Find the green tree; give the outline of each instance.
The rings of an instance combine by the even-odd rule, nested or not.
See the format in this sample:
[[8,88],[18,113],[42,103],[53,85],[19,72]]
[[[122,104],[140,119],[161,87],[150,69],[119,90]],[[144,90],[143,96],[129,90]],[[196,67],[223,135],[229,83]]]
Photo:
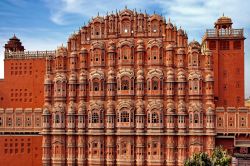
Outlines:
[[186,161],[184,165],[187,166],[212,166],[212,164],[211,160],[207,154],[203,152],[198,153],[194,154],[191,158]]
[[220,146],[221,147],[216,147],[213,151],[211,158],[211,159],[213,166],[229,166],[231,162],[231,157],[227,152],[226,150],[222,150],[224,149]]
[[217,147],[213,150],[212,155],[210,158],[207,153],[202,152],[193,154],[189,159],[187,159],[184,165],[185,166],[229,166],[231,162],[231,157],[227,152],[226,150],[222,150],[224,149],[220,146],[221,147]]

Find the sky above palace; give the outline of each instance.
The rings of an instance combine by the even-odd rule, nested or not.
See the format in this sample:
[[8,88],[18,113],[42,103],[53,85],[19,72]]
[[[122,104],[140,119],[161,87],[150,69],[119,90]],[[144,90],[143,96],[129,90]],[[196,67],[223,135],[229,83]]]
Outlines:
[[245,41],[245,87],[246,97],[250,96],[250,18],[250,9],[250,0],[0,0],[0,78],[4,78],[4,70],[3,66],[4,52],[3,46],[14,33],[20,38],[27,51],[28,50],[54,50],[58,46],[62,44],[66,45],[67,39],[74,31],[78,31],[80,27],[86,23],[99,12],[99,15],[104,16],[108,11],[109,13],[121,10],[126,6],[130,9],[134,9],[151,14],[155,12],[164,16],[167,21],[170,17],[172,23],[176,24],[178,28],[181,27],[187,31],[189,40],[190,42],[194,39],[200,42],[203,35],[206,29],[213,28],[214,23],[223,13],[227,16],[232,18],[234,28],[244,28],[246,40]]

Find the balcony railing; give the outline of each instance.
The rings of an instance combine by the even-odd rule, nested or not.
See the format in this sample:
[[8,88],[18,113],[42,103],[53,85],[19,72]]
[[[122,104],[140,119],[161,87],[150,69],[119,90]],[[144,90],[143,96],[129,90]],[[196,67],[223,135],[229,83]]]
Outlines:
[[5,52],[5,59],[27,59],[40,58],[44,58],[50,56],[55,56],[56,52],[57,51],[24,51],[20,52]]
[[243,29],[219,29],[221,30],[213,29],[207,29],[205,34],[203,38],[203,39],[206,38],[215,38],[220,37],[224,38],[237,37],[244,37],[244,33]]

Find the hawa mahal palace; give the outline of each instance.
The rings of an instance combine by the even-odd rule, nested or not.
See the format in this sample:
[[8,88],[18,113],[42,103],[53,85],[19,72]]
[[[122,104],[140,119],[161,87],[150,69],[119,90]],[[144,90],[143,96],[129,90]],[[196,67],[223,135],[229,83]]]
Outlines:
[[54,51],[25,51],[20,40],[15,35],[5,44],[4,61],[4,79],[0,79],[0,165],[7,166],[33,165],[40,166],[50,166],[119,165],[158,166],[162,165],[171,166],[182,166],[185,160],[194,153],[202,151],[210,154],[215,147],[221,145],[233,155],[233,165],[243,165],[249,163],[250,153],[250,108],[244,106],[244,34],[243,29],[233,29],[231,18],[223,16],[216,21],[213,29],[206,30],[201,43],[194,41],[189,42],[186,32],[182,29],[177,27],[163,17],[157,14],[150,15],[125,8],[124,10],[107,15],[103,17],[99,16],[93,18],[90,22],[68,38],[67,47],[61,46]]

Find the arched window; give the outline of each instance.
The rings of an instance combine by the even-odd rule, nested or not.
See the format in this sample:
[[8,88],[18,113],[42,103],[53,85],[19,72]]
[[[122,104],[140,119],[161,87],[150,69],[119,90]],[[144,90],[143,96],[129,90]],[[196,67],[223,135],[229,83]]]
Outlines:
[[151,59],[153,60],[157,60],[159,56],[159,52],[157,47],[155,45],[153,48],[152,46],[151,53]]
[[100,30],[101,32],[100,24],[98,23],[99,24],[95,24],[94,29],[95,34],[97,37],[101,34]]
[[60,118],[58,114],[56,114],[55,121],[56,123],[60,123]]
[[159,123],[159,117],[157,113],[155,112],[153,112],[151,118],[151,122],[154,123]]
[[121,121],[122,122],[129,122],[129,113],[126,111],[124,111],[122,112],[121,113],[120,117]]
[[127,151],[127,144],[125,143],[123,143],[121,147],[122,149],[121,148],[121,153],[122,155],[126,155]]
[[92,115],[92,123],[99,123],[99,117],[98,113],[94,112]]
[[120,33],[126,34],[130,33],[130,21],[126,19],[122,21],[122,32]]
[[125,79],[121,81],[121,90],[129,90],[129,80]]
[[197,112],[195,115],[194,113],[194,123],[199,123],[199,117]]
[[55,147],[55,154],[59,154],[59,146],[57,144]]
[[129,46],[123,46],[122,49],[122,59],[125,60],[131,59],[130,56],[131,55],[130,52],[131,50]]
[[99,49],[94,49],[93,56],[93,60],[94,62],[98,62],[101,61],[101,50]]
[[99,82],[95,81],[94,83],[93,81],[93,91],[99,91]]
[[147,81],[148,90],[152,89],[150,87],[150,80]]
[[159,87],[158,81],[155,77],[152,81],[152,89],[154,90],[158,90],[158,85]]
[[194,92],[195,90],[196,92],[199,88],[199,82],[196,78],[193,83]]
[[153,20],[151,23],[151,32],[154,33],[158,32],[159,28],[159,25],[157,20]]
[[192,123],[192,114],[190,114],[189,117],[189,122]]

